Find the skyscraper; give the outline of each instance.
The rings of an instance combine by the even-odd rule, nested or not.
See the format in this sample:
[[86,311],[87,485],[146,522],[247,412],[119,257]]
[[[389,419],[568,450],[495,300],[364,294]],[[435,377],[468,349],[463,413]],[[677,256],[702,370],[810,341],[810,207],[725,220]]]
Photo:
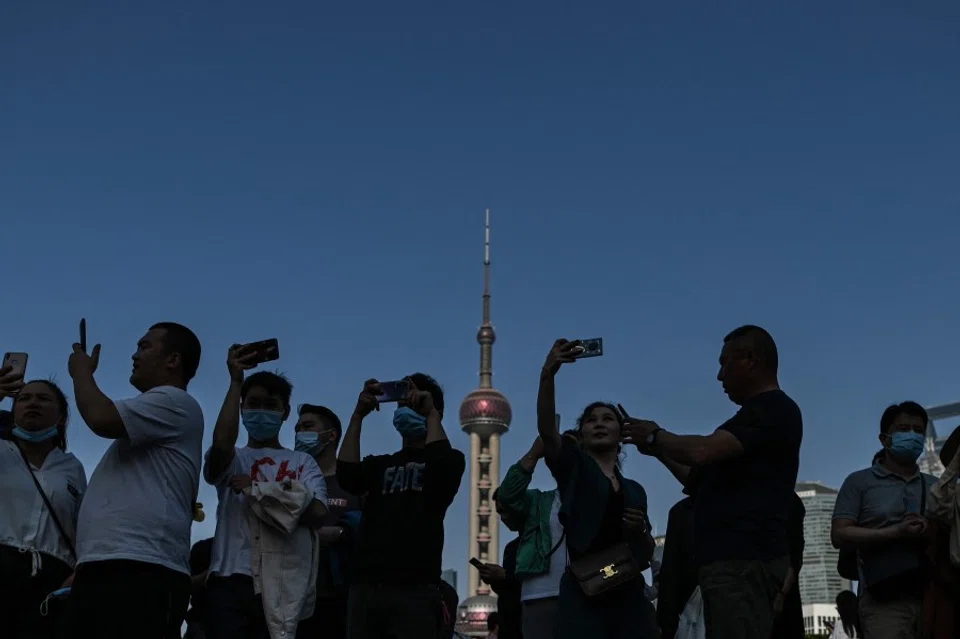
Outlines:
[[850,587],[850,583],[842,578],[836,570],[840,552],[833,547],[830,537],[832,517],[838,491],[819,482],[798,482],[795,489],[806,510],[804,521],[804,541],[803,564],[799,577],[799,587],[803,605],[824,604],[834,604],[836,596],[839,592]]
[[[499,485],[500,471],[500,436],[507,432],[512,418],[512,410],[505,396],[492,387],[492,358],[495,333],[490,314],[490,217],[487,209],[485,230],[483,320],[476,337],[480,347],[480,387],[468,394],[461,404],[459,416],[463,431],[470,435],[470,481],[468,559],[475,557],[485,563],[499,563],[499,523],[492,500],[493,493]],[[489,587],[481,583],[476,570],[468,566],[468,597],[489,594]]]
[[926,435],[925,450],[919,461],[920,471],[939,477],[944,472],[944,466],[939,458],[939,454],[950,433],[949,432],[944,436],[939,436],[934,422],[938,420],[942,420],[960,416],[960,401],[948,404],[926,408],[929,419]]

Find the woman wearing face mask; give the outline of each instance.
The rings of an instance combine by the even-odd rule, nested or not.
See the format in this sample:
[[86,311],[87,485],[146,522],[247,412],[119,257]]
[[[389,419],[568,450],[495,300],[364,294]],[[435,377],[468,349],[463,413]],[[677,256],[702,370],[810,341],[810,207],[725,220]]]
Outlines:
[[543,442],[545,460],[556,480],[561,500],[560,520],[564,528],[570,564],[561,580],[556,623],[556,638],[580,639],[586,635],[600,639],[629,639],[658,636],[653,608],[645,596],[645,584],[641,571],[649,567],[654,545],[646,515],[647,499],[645,491],[637,482],[623,477],[619,468],[622,416],[615,406],[601,402],[589,404],[577,420],[580,442],[560,435],[556,426],[555,377],[562,365],[574,363],[583,349],[578,342],[558,340],[551,349],[541,372],[537,406],[538,431]]
[[337,479],[337,449],[342,433],[341,422],[333,411],[324,406],[304,404],[299,407],[299,419],[296,427],[295,450],[304,452],[314,457],[324,476],[327,485],[328,509],[322,525],[318,531],[321,547],[317,577],[317,597],[313,615],[299,624],[296,635],[304,637],[324,637],[328,639],[343,639],[346,634],[346,612],[352,544],[360,517],[360,499],[342,489]]
[[[252,368],[252,357],[237,346],[229,350],[227,366],[231,382],[215,425],[211,447],[205,456],[203,478],[218,489],[217,521],[207,582],[208,610],[207,632],[209,639],[261,639],[268,636],[263,603],[254,590],[252,562],[255,558],[246,490],[256,484],[297,481],[313,493],[314,499],[300,519],[300,525],[318,528],[324,522],[326,489],[324,479],[314,458],[305,452],[286,449],[278,441],[282,425],[289,415],[292,384],[282,375],[260,371],[244,379],[244,372]],[[247,433],[247,446],[236,447],[241,422]],[[310,565],[308,556],[303,563]]]
[[[86,489],[86,477],[82,464],[66,450],[65,432],[68,419],[68,402],[62,391],[52,381],[36,380],[24,384],[16,394],[13,409],[13,426],[9,441],[0,441],[0,485],[3,491],[0,501],[0,636],[11,639],[33,639],[55,636],[57,630],[55,616],[44,616],[51,606],[45,602],[52,593],[68,588],[76,558],[74,550],[77,518],[82,497]],[[0,399],[7,395],[2,388],[10,389],[10,384],[2,384]]]

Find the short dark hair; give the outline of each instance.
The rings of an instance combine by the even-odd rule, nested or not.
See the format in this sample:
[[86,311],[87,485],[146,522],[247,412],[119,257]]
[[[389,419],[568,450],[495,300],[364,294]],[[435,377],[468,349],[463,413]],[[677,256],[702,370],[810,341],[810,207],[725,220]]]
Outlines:
[[178,353],[180,357],[184,382],[187,383],[194,378],[199,367],[201,356],[201,344],[199,339],[193,331],[183,325],[172,322],[160,322],[153,325],[150,329],[164,329],[165,333],[163,340],[164,348],[166,353]]
[[432,377],[424,373],[415,373],[408,376],[420,391],[427,391],[432,395],[434,406],[442,416],[444,412],[444,394],[442,389],[438,382]]
[[886,408],[881,417],[880,424],[880,433],[885,434],[899,415],[903,414],[914,417],[922,418],[925,429],[929,422],[929,418],[926,410],[919,404],[913,401],[906,401],[899,404],[893,404]]
[[[69,418],[69,403],[62,389],[51,379],[34,379],[23,384],[24,387],[30,384],[38,383],[46,386],[54,396],[56,402],[63,418],[63,424],[58,424],[58,431],[55,443],[57,447],[66,452],[66,429]],[[14,397],[13,405],[16,406],[16,397]]]
[[778,351],[775,341],[768,331],[756,325],[744,325],[735,329],[724,337],[724,344],[736,341],[749,341],[750,345],[764,367],[771,373],[776,373],[778,369]]
[[340,420],[336,414],[330,409],[321,405],[305,404],[298,406],[298,416],[301,417],[305,414],[310,414],[318,416],[329,424],[329,426],[335,429],[337,433],[337,441],[341,440],[342,432],[342,425]]
[[259,371],[249,376],[245,379],[241,389],[241,401],[244,400],[252,388],[257,387],[263,388],[269,395],[280,397],[283,401],[285,405],[289,406],[293,388],[292,384],[283,374],[265,371]]

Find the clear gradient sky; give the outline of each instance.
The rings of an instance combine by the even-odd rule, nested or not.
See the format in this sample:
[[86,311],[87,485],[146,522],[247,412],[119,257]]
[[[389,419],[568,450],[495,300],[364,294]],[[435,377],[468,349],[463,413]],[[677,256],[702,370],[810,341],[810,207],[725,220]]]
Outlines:
[[[190,389],[205,409],[209,435],[228,382],[224,356],[230,343],[279,337],[284,370],[295,384],[294,402],[325,402],[346,421],[364,379],[428,371],[447,389],[449,437],[463,450],[469,442],[454,418],[460,401],[477,383],[479,352],[474,338],[481,316],[483,209],[493,210],[494,383],[513,402],[514,424],[503,440],[503,470],[524,453],[535,435],[534,404],[539,367],[554,338],[604,336],[607,356],[562,370],[558,407],[568,425],[579,409],[594,399],[614,400],[676,432],[707,433],[734,412],[715,379],[722,336],[741,323],[767,326],[780,344],[782,385],[802,406],[806,423],[800,478],[837,485],[875,452],[879,415],[888,403],[911,398],[930,405],[960,399],[953,367],[959,360],[956,244],[960,231],[960,5],[952,1],[648,3],[280,2],[142,2],[53,0],[7,4],[0,11],[0,203],[4,278],[0,349],[30,352],[30,377],[54,376],[71,391],[65,365],[80,316],[87,317],[90,340],[104,343],[98,382],[111,397],[129,396],[130,357],[141,334],[155,321],[174,320],[194,328],[205,346],[200,372]],[[680,488],[661,467],[633,451],[624,470],[647,488],[654,521],[662,527]],[[444,565],[466,572],[467,484],[448,513]],[[385,453],[400,445],[386,411],[369,419],[362,441],[365,453]],[[69,443],[91,473],[107,444],[74,420]],[[215,495],[205,486],[208,521],[195,527],[196,539],[213,533]],[[282,438],[292,445],[292,419]],[[550,485],[542,469],[534,485]]]

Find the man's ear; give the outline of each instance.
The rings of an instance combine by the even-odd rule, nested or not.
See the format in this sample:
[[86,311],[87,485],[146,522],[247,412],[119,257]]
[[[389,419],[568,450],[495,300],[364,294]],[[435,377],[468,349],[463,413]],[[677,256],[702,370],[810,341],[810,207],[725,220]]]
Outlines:
[[287,420],[291,412],[291,408],[289,404],[290,403],[285,403],[283,413],[283,422]]

